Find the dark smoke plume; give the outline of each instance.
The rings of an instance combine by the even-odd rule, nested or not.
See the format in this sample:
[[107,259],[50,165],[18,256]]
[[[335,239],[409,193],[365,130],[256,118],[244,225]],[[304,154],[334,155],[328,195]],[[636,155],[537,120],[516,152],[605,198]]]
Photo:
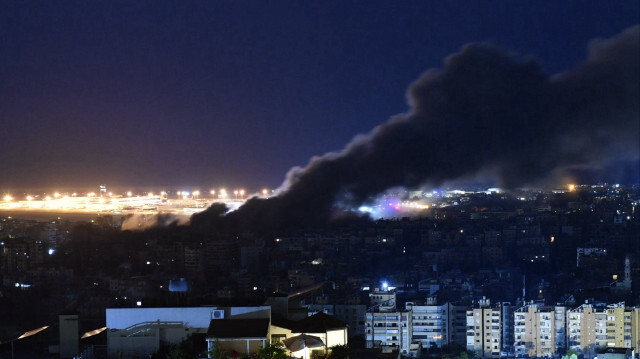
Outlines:
[[[306,167],[290,169],[278,195],[268,199],[253,198],[238,210],[225,215],[225,223],[214,221],[219,225],[241,228],[280,228],[288,226],[311,226],[326,223],[332,216],[332,209],[337,197],[345,197],[358,204],[392,187],[400,186],[411,188],[426,185],[437,186],[445,181],[472,177],[478,173],[491,174],[496,184],[505,187],[518,187],[550,180],[568,170],[606,166],[610,160],[639,160],[639,108],[640,26],[636,26],[611,39],[594,41],[590,46],[588,60],[572,70],[550,77],[532,59],[523,59],[494,46],[485,44],[471,44],[446,59],[443,69],[433,69],[424,73],[407,91],[411,112],[399,115],[373,129],[369,134],[355,137],[342,151],[312,158]],[[204,214],[192,219],[198,224],[206,217],[223,218],[222,213],[218,207],[211,215]]]

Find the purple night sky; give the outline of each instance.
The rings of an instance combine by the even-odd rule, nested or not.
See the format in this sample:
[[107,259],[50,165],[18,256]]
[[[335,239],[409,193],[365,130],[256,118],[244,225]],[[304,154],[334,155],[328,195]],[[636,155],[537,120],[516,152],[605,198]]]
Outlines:
[[306,165],[311,157],[342,149],[355,135],[366,133],[396,114],[408,111],[406,90],[427,68],[442,67],[443,59],[467,43],[487,41],[536,60],[549,75],[561,72],[585,60],[590,39],[613,36],[640,21],[638,0],[602,1],[212,1],[9,1],[0,2],[0,192],[21,189],[97,188],[102,182],[112,186],[164,186],[243,187],[254,190],[279,186],[290,167]]

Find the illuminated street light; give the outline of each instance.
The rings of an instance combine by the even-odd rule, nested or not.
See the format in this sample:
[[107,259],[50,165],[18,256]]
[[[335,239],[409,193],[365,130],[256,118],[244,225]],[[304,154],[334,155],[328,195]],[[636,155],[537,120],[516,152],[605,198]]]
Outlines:
[[48,328],[50,326],[43,326],[43,327],[33,330],[23,333],[22,335],[17,338],[18,339],[22,339],[36,334]]
[[27,195],[26,198],[28,201],[32,201],[34,198],[33,196],[29,195]]
[[132,192],[130,191],[128,191],[127,194],[128,197],[131,197],[132,196]]
[[81,336],[81,339],[84,339],[101,333],[107,329],[106,327],[103,327],[101,328],[86,332]]
[[60,197],[60,193],[56,192],[55,191],[54,196],[55,198],[59,198]]
[[262,195],[265,196],[269,195],[268,194],[268,190],[267,189],[263,189],[262,191]]
[[9,195],[5,195],[3,199],[8,202],[13,200],[13,197]]
[[224,198],[228,197],[227,196],[227,193],[225,189],[223,188],[224,189],[220,189],[219,193],[219,197]]
[[237,200],[238,196],[238,190],[234,190],[235,199]]
[[212,196],[215,196],[216,191],[215,190],[211,190],[210,193]]
[[34,330],[28,331],[24,333],[17,338],[10,341],[11,345],[11,357],[14,358],[14,341],[18,340],[37,334],[42,331],[50,327],[48,326],[44,326],[42,327]]
[[241,199],[243,198],[245,194],[245,190],[243,189],[242,188],[239,192]]

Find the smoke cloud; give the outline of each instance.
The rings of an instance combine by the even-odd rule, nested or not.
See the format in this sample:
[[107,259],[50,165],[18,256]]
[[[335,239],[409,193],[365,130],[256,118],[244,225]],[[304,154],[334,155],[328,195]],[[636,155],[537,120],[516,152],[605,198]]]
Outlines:
[[150,228],[174,226],[181,225],[185,225],[189,223],[189,216],[183,216],[166,213],[159,213],[157,214],[133,214],[126,216],[121,226],[121,230],[142,231]]
[[613,160],[639,161],[639,108],[640,26],[635,26],[610,39],[592,41],[587,61],[573,69],[553,76],[547,75],[534,60],[519,57],[490,44],[471,44],[445,59],[444,68],[428,70],[410,86],[407,96],[411,109],[374,128],[369,134],[356,136],[342,151],[312,158],[305,168],[297,167],[290,170],[276,196],[267,199],[253,198],[237,210],[226,215],[218,207],[191,219],[202,225],[202,218],[225,219],[224,223],[214,220],[211,225],[241,228],[281,228],[289,225],[313,226],[325,223],[332,217],[335,200],[346,198],[355,205],[392,187],[436,186],[447,181],[489,174],[498,186],[517,187],[549,181],[574,169],[603,168]]

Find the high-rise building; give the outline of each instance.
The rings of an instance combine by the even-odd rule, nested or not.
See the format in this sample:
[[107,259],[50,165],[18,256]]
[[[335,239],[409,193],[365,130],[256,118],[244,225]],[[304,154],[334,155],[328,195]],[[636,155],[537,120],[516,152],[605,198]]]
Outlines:
[[449,304],[449,318],[448,331],[449,336],[448,343],[450,344],[454,343],[464,347],[466,344],[466,333],[467,329],[466,322],[466,313],[468,308],[467,306],[459,305]]
[[539,306],[534,304],[530,304],[518,309],[514,313],[514,335],[515,339],[514,348],[517,357],[553,357],[558,353],[564,352],[566,345],[566,325],[565,321],[566,313],[566,308],[563,306]]
[[638,307],[632,309],[630,313],[631,333],[631,347],[635,349],[637,353],[640,348],[640,308],[636,308]]
[[365,315],[365,334],[366,346],[369,348],[377,348],[379,347],[399,350],[403,354],[409,354],[412,335],[411,330],[411,310],[403,311],[397,310],[396,303],[396,294],[395,290],[387,288],[385,284],[382,289],[377,288],[369,294],[370,303],[371,307],[367,311]]
[[519,308],[507,302],[500,303],[502,314],[502,350],[503,356],[513,356],[514,346],[514,311]]
[[411,332],[411,311],[382,311],[376,308],[368,311],[365,315],[365,336],[367,348],[375,348],[380,347],[384,348],[397,349],[403,354],[409,354],[412,335]]
[[620,303],[608,305],[606,311],[607,318],[606,323],[607,343],[607,347],[624,348],[632,348],[632,310],[625,308],[625,302]]
[[598,307],[588,304],[583,305],[567,312],[568,347],[586,355],[594,355],[597,349],[608,348],[631,348],[638,345],[639,335],[637,330],[640,323],[640,315],[636,309],[630,309],[625,307],[625,302]]
[[590,304],[586,303],[578,307],[567,312],[567,317],[566,322],[568,334],[568,348],[576,351],[587,356],[595,355],[596,348],[607,347],[606,318],[606,313],[603,307],[595,307]]
[[449,337],[448,332],[449,319],[450,313],[449,308],[449,304],[439,305],[435,305],[434,301],[427,301],[426,305],[420,305],[413,302],[407,302],[406,309],[411,312],[412,326],[412,343],[420,343],[423,348],[427,349],[433,346],[440,348],[444,345],[448,344]]
[[501,356],[502,340],[502,322],[501,318],[502,314],[501,308],[498,306],[491,307],[490,301],[484,298],[478,302],[478,307],[467,309],[467,350],[475,351],[478,358],[498,358]]

